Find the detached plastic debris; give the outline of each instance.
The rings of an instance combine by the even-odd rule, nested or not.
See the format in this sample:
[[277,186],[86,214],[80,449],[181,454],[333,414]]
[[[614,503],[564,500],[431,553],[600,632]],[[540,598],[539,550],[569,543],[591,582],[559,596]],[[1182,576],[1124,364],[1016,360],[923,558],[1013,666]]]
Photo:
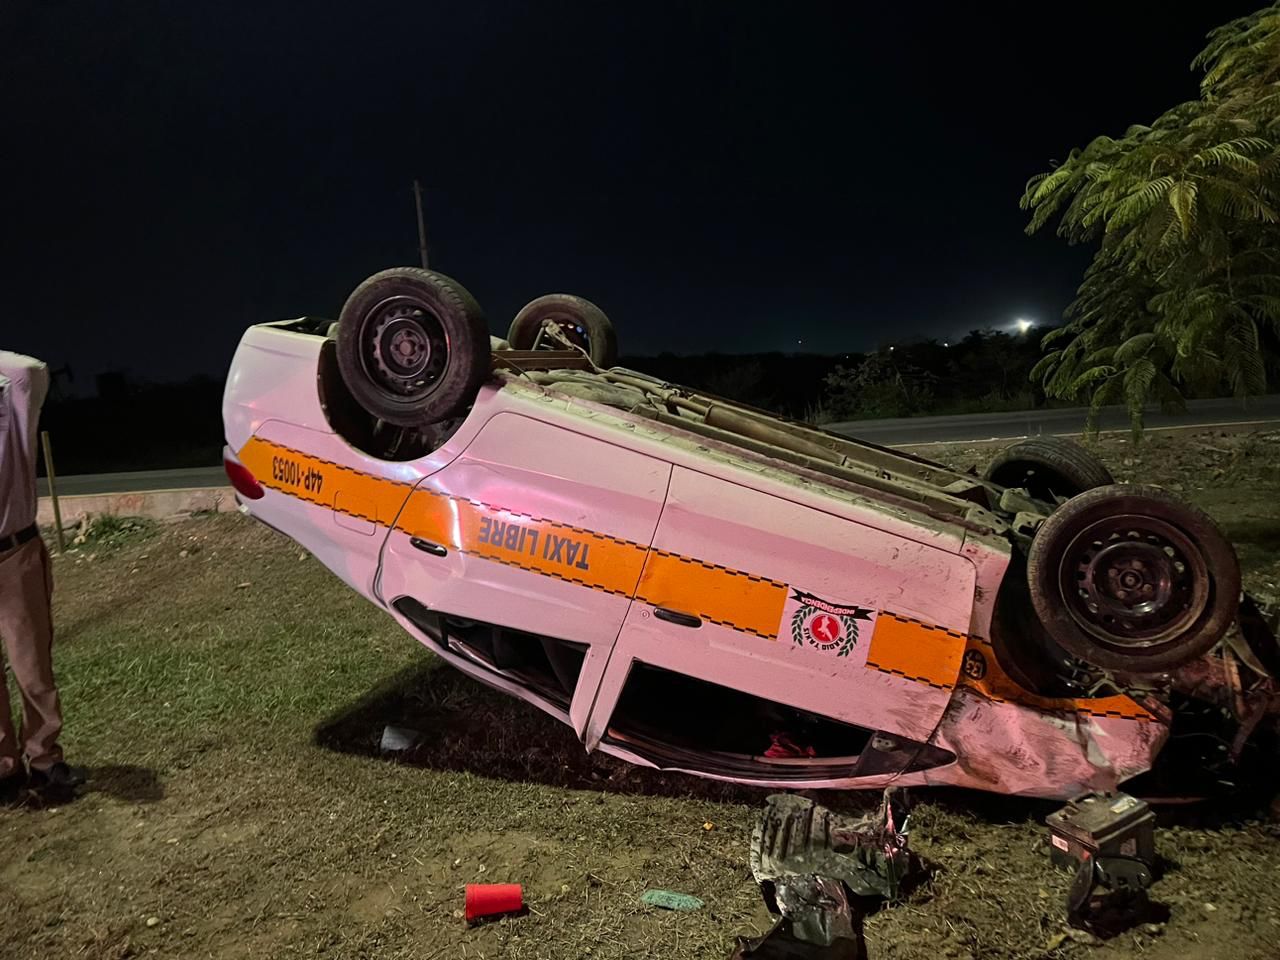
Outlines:
[[765,812],[753,835],[750,863],[770,911],[781,918],[767,935],[751,940],[740,938],[730,960],[861,960],[867,956],[863,928],[864,917],[883,900],[896,900],[905,885],[923,873],[923,865],[907,848],[909,810],[905,792],[889,788],[877,813],[858,818],[840,815],[797,795],[770,795]]
[[524,909],[522,885],[518,884],[466,884],[464,891],[464,913],[468,923],[503,914],[520,912]]
[[680,911],[693,911],[704,907],[704,902],[697,897],[668,890],[650,889],[644,892],[641,897],[641,902],[647,905],[669,910]]
[[400,752],[411,749],[417,744],[421,736],[420,731],[410,728],[391,725],[386,725],[381,736],[380,749],[384,752]]
[[808,875],[791,877],[776,884],[777,904],[786,911],[765,936],[753,939],[739,938],[729,960],[866,960],[867,955],[862,926],[865,911],[854,906],[843,883],[831,878]]
[[805,798],[793,795],[770,795],[764,815],[753,834],[750,865],[755,879],[763,886],[792,876],[815,875],[841,880],[854,895],[896,899],[904,879],[918,864],[907,849],[909,809],[905,793],[897,788],[886,789],[879,811],[858,818],[837,814]]

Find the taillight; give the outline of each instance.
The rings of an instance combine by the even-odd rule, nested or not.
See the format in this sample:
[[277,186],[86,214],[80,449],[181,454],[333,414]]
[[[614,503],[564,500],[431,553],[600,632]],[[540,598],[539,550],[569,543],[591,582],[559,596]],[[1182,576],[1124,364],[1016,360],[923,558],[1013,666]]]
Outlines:
[[236,459],[228,449],[224,454],[224,469],[234,489],[243,497],[254,500],[260,499],[265,495],[265,490],[246,466]]

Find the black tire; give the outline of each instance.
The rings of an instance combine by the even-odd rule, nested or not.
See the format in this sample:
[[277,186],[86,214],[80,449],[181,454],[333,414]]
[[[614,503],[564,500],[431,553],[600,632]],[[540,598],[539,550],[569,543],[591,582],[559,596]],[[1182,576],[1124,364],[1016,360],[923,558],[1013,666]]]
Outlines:
[[1007,675],[1026,691],[1049,697],[1071,696],[1073,692],[1068,680],[1077,662],[1052,640],[1036,614],[1027,588],[1026,557],[1016,550],[1011,557],[997,594],[989,637],[996,660]]
[[1037,531],[1028,553],[1027,576],[1033,608],[1051,638],[1068,653],[1095,666],[1124,673],[1145,674],[1166,672],[1202,656],[1222,638],[1236,616],[1241,587],[1239,564],[1231,544],[1209,516],[1155,486],[1113,485],[1091,489],[1060,506]]
[[1080,444],[1065,438],[1053,437],[1038,437],[1017,442],[1001,451],[988,466],[983,478],[1004,487],[1026,488],[1033,498],[1049,503],[1057,503],[1089,490],[1115,483],[1114,478],[1098,458]]
[[460,416],[472,404],[491,367],[488,325],[475,300],[459,283],[444,275],[416,267],[396,267],[370,276],[354,290],[341,310],[336,336],[337,359],[342,377],[349,391],[369,414],[398,426],[415,427]]
[[[566,294],[548,294],[533,300],[521,309],[512,322],[507,337],[513,350],[529,350],[533,348],[544,325],[549,321],[557,321],[569,338],[584,349],[597,367],[606,369],[616,365],[618,354],[616,333],[612,323],[599,307],[584,298]],[[563,349],[559,344],[544,337],[543,342],[549,349]]]

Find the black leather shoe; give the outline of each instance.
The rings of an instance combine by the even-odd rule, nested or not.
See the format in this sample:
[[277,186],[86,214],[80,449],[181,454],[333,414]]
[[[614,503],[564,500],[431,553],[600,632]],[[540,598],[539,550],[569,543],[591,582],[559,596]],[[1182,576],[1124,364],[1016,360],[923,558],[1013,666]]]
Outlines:
[[64,762],[58,762],[46,770],[31,769],[29,776],[29,782],[30,788],[36,791],[69,791],[83,784],[87,777],[82,769],[68,765]]
[[9,805],[17,802],[28,784],[28,776],[20,766],[18,770],[0,780],[0,805]]

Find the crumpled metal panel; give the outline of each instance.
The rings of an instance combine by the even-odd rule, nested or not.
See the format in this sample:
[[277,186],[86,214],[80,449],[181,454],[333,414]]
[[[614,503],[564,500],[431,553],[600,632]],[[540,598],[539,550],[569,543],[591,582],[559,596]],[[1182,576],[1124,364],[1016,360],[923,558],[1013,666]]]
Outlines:
[[754,877],[760,884],[772,884],[781,913],[789,915],[781,891],[821,893],[826,887],[795,879],[799,877],[816,877],[843,882],[854,895],[896,898],[905,877],[916,866],[907,848],[907,819],[905,794],[890,787],[878,811],[860,818],[838,814],[805,798],[793,795],[770,795],[765,813],[753,834],[750,862]]
[[995,701],[960,687],[956,691],[931,744],[957,753],[956,762],[943,768],[923,772],[928,785],[952,785],[1017,795],[1069,799],[1088,792],[1114,790],[1120,783],[1150,769],[1170,731],[1163,717],[1145,721],[1093,715],[1077,711],[1040,712],[1015,703]]
[[753,836],[749,863],[771,911],[781,915],[779,922],[763,937],[739,940],[730,960],[866,960],[864,919],[872,900],[897,898],[905,881],[922,866],[907,850],[908,805],[904,791],[888,787],[878,810],[861,818],[838,814],[805,798],[792,795],[772,795]]
[[808,874],[787,876],[776,881],[774,895],[784,917],[790,920],[790,929],[793,937],[809,944],[829,945],[841,940],[857,941],[861,936],[861,921],[856,920],[843,881],[829,876]]

